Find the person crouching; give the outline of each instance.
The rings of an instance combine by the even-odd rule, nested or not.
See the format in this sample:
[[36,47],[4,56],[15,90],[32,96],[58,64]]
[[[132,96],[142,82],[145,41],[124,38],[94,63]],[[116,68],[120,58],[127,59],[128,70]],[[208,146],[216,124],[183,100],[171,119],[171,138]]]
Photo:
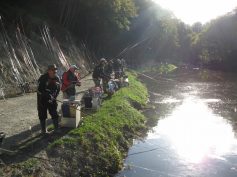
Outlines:
[[61,89],[63,93],[63,98],[65,99],[69,99],[73,97],[75,97],[76,93],[76,88],[74,87],[79,86],[81,86],[81,83],[78,77],[76,76],[75,71],[79,69],[78,68],[76,65],[72,65],[67,72],[64,73],[62,77],[62,89]]
[[57,75],[57,69],[56,65],[49,65],[48,68],[47,72],[38,79],[37,101],[38,114],[40,122],[41,127],[41,131],[43,134],[48,132],[47,131],[46,127],[47,111],[48,111],[52,118],[55,130],[58,131],[59,125],[58,126],[59,122],[58,123],[59,116],[57,110],[57,104],[56,100],[58,95],[60,91],[60,80],[58,76]]

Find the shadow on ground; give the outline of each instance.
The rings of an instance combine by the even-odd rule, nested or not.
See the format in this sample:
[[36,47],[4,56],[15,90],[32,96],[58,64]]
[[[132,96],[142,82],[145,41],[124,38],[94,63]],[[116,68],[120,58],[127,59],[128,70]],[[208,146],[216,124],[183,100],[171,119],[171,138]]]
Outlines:
[[[9,137],[7,137],[4,141],[2,148],[12,151],[13,152],[5,152],[5,151],[0,155],[0,159],[7,165],[9,165],[22,162],[27,160],[32,157],[35,156],[43,150],[47,148],[49,144],[62,137],[68,133],[71,129],[67,128],[61,128],[61,132],[60,133],[50,132],[49,134],[45,135],[40,134],[40,125],[36,125],[29,130],[22,132],[19,134]],[[52,120],[48,120],[48,126],[51,121]]]

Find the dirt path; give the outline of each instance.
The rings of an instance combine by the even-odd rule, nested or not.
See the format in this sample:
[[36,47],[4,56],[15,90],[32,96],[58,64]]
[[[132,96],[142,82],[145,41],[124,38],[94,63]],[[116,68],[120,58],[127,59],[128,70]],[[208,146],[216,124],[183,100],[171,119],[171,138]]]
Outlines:
[[[29,132],[31,133],[38,134],[39,130],[40,130],[38,117],[37,114],[36,97],[36,93],[32,93],[22,96],[8,99],[4,101],[0,101],[0,131],[5,132],[7,135],[4,145],[5,147],[9,147],[22,141],[28,136]],[[82,86],[76,91],[79,93],[77,97],[80,99],[85,91],[89,88],[93,86],[93,82],[91,78],[91,76],[88,76],[82,80]],[[57,98],[62,101],[62,94]],[[60,104],[59,106],[58,110],[59,108],[60,110]],[[30,127],[32,128],[30,132]],[[50,120],[47,121],[50,122]]]

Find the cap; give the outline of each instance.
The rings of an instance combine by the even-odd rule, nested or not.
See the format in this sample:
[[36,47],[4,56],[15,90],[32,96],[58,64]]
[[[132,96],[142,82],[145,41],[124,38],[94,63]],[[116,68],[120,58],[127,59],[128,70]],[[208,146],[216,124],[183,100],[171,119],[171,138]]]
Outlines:
[[71,64],[70,69],[74,69],[79,70],[79,69],[76,65],[72,65]]
[[53,65],[49,65],[48,68],[48,70],[57,70],[57,67],[54,63]]
[[101,58],[100,61],[100,63],[107,62],[105,58]]

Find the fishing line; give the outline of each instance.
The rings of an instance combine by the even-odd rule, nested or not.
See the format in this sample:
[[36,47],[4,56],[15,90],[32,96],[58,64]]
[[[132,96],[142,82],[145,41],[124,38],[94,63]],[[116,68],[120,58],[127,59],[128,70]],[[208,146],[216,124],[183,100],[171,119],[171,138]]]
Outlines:
[[153,144],[151,143],[152,146],[156,148],[150,149],[147,148],[149,147],[140,147],[146,150],[142,151],[141,151],[133,153],[127,155],[128,157],[131,156],[142,154],[154,151],[158,150],[163,151],[165,150],[163,149],[168,149],[169,147],[170,146],[162,147],[161,147],[157,144]]
[[148,90],[149,93],[156,96],[163,96],[161,94],[154,92]]
[[[156,82],[161,82],[161,81],[154,78],[150,76],[143,73],[141,73],[137,71],[136,72],[136,73],[145,77]],[[162,79],[166,81],[174,81],[176,80],[164,78],[163,77],[159,77],[159,79]]]
[[126,166],[131,167],[139,168],[140,169],[155,173],[156,174],[163,175],[167,176],[167,175],[171,177],[177,177],[177,175],[170,174],[168,173],[162,172],[155,170],[143,167],[134,165],[126,164]]
[[[84,79],[85,78],[91,74],[92,72],[93,71],[88,71],[90,72],[86,75],[80,78],[80,80]],[[71,86],[75,85],[76,84],[72,84],[70,85],[63,90],[64,91],[68,90]]]
[[134,43],[130,45],[129,45],[123,49],[121,51],[118,55],[113,58],[115,58],[127,53],[128,52],[133,49],[139,46],[143,43],[146,42],[146,41],[151,39],[155,37],[156,36],[156,32],[152,32],[154,33],[150,34],[150,36],[141,40],[138,42]]
[[150,152],[155,151],[160,149],[160,146],[159,148],[149,149],[151,150],[142,151],[134,153],[128,154],[128,156],[130,156],[142,154]]
[[137,47],[144,42],[152,38],[153,36],[149,37],[148,37],[134,44],[129,45],[122,50],[123,51],[119,53],[115,58],[116,58],[122,55],[122,54],[126,54],[128,51],[133,49]]

